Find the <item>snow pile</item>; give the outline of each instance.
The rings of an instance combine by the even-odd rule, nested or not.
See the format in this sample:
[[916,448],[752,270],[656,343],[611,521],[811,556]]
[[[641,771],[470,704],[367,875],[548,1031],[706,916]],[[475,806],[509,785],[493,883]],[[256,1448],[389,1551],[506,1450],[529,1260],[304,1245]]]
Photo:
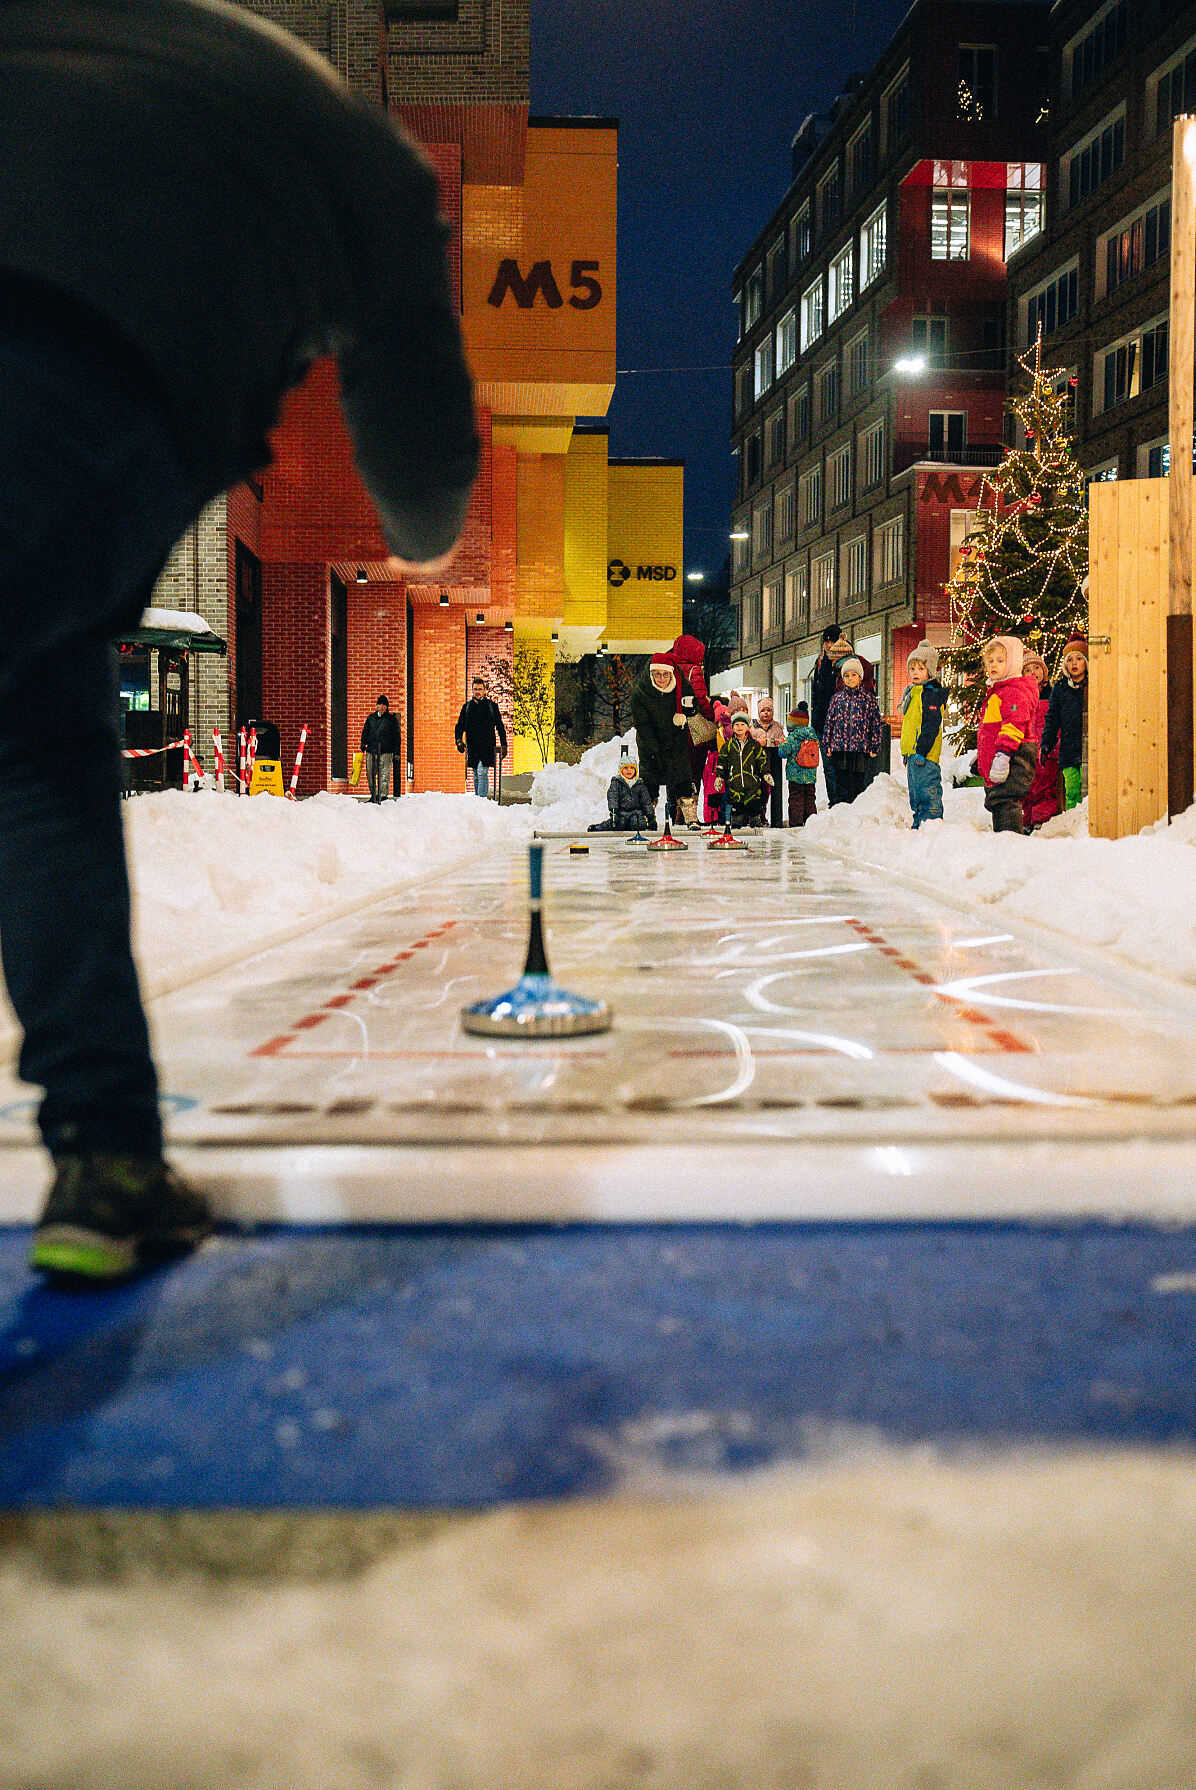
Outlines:
[[1053,819],[1032,836],[993,835],[982,788],[944,790],[944,819],[913,831],[904,780],[883,775],[853,804],[818,813],[806,825],[811,840],[909,876],[1004,915],[1052,927],[1086,944],[1104,947],[1131,962],[1171,978],[1196,982],[1196,807],[1169,827],[1163,822],[1133,837],[1112,842],[1087,836],[1087,803]]
[[576,765],[559,763],[547,766],[536,775],[531,788],[531,802],[536,827],[543,831],[585,831],[591,824],[607,819],[607,790],[611,779],[617,772],[624,744],[633,757],[637,752],[635,731],[632,727],[625,734],[600,743],[587,750]]
[[325,792],[298,804],[262,796],[248,800],[215,792],[167,791],[131,799],[123,808],[134,895],[134,930],[139,964],[149,984],[279,933],[297,922],[380,892],[428,878],[472,855],[528,836],[527,809],[501,807],[466,795],[416,795],[377,805]]
[[0,1574],[1,1785],[8,1790],[422,1790],[451,1785],[460,1790],[782,1790],[1023,1790],[1048,1784],[1086,1790],[1173,1790],[1196,1783],[1196,1656],[1190,1643],[1196,1594],[1196,1469],[1190,1457],[1164,1451],[944,1464],[924,1453],[776,1474],[695,1499],[635,1497],[501,1511],[445,1525],[383,1555],[359,1577],[321,1584],[158,1580],[135,1569],[126,1583],[59,1584],[9,1563]]

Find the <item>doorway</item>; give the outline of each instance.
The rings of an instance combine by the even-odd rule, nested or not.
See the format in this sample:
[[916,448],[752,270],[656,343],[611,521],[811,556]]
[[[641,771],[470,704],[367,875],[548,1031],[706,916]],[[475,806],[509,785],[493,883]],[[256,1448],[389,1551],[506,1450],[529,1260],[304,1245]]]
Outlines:
[[[348,587],[335,571],[330,571],[330,631],[331,653],[330,716],[330,772],[333,780],[348,779],[348,697],[347,682],[348,660]],[[401,771],[396,765],[396,778]]]
[[251,718],[257,719],[262,713],[262,671],[263,649],[262,608],[262,570],[260,561],[239,539],[235,541],[235,575],[236,597],[235,634],[236,726]]
[[[159,703],[163,732],[163,742],[181,740],[184,729],[188,726],[189,708],[189,692],[188,663],[186,653],[161,649],[158,654],[159,668]],[[165,754],[164,787],[182,789],[184,785],[184,753],[180,747]]]

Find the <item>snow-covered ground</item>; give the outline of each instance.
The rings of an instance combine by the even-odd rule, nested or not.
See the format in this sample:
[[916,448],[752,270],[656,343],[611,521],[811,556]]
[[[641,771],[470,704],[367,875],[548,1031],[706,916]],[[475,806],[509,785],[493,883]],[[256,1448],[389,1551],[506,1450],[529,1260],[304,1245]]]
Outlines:
[[[484,1514],[387,1552],[358,1579],[282,1586],[138,1575],[118,1584],[57,1585],[10,1563],[0,1574],[0,1786],[10,1790],[546,1790],[1046,1790],[1180,1790],[1195,1783],[1196,1464],[1171,1452],[944,1463],[925,1451],[774,1474],[695,1498],[640,1496]],[[318,1561],[319,1519],[295,1547]]]

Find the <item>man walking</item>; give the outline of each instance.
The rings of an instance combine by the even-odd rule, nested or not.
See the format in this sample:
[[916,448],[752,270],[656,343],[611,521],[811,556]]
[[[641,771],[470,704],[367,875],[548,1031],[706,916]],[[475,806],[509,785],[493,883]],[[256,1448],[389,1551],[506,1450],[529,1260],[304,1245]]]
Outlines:
[[391,791],[392,767],[397,759],[401,766],[401,733],[398,718],[390,713],[388,699],[384,694],[378,696],[374,712],[367,717],[362,729],[361,748],[366,756],[367,777],[371,803],[379,803],[389,798]]
[[506,757],[507,738],[501,713],[497,705],[487,697],[485,679],[479,674],[472,679],[472,696],[462,707],[455,730],[455,740],[458,751],[465,754],[473,780],[475,795],[488,800],[490,771]]
[[[374,501],[395,574],[441,572],[463,524],[479,452],[432,171],[383,114],[352,96],[329,66],[281,30],[222,0],[4,0],[0,5],[0,725],[0,947],[9,994],[23,1029],[21,1077],[45,1090],[38,1120],[55,1172],[31,1251],[34,1266],[52,1275],[110,1281],[195,1244],[212,1225],[205,1203],[164,1163],[155,1073],[129,940],[129,896],[121,830],[118,702],[110,642],[139,618],[174,543],[218,494],[265,465],[281,399],[320,354],[335,353],[357,467]],[[71,690],[72,728],[45,729],[63,687]]]

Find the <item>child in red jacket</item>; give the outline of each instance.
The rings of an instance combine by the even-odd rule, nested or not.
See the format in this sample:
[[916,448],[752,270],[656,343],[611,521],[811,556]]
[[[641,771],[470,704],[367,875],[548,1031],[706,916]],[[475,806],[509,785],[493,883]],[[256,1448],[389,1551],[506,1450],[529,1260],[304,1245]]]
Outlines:
[[1023,674],[1032,677],[1038,686],[1038,696],[1035,719],[1028,737],[1038,748],[1038,760],[1033,780],[1023,803],[1023,815],[1026,831],[1030,832],[1060,812],[1058,750],[1043,754],[1041,744],[1051,692],[1048,668],[1040,654],[1029,649],[1023,649]]
[[1030,788],[1037,765],[1037,748],[1031,739],[1038,701],[1037,680],[1022,673],[1023,647],[1019,638],[999,635],[985,643],[982,653],[987,682],[984,710],[978,728],[978,769],[986,784],[985,806],[993,816],[993,832],[1025,832],[1022,802]]

